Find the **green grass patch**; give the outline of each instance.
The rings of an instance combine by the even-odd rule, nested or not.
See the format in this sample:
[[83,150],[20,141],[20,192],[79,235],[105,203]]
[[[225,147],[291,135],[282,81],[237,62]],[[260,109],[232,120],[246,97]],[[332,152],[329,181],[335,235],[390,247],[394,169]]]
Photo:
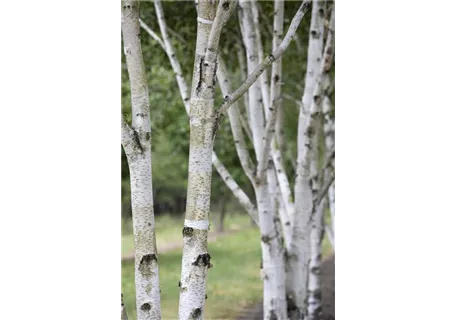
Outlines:
[[[205,307],[204,319],[228,319],[232,317],[243,308],[262,299],[262,283],[259,277],[260,273],[261,250],[259,244],[260,239],[259,232],[256,228],[233,234],[219,239],[209,245],[209,250],[214,267],[209,270],[207,289],[208,298]],[[178,283],[180,279],[182,250],[175,250],[159,256],[159,270],[161,293],[162,319],[176,319],[178,314],[178,308],[179,290]],[[122,290],[128,314],[130,319],[136,319],[134,284],[134,261],[122,262]]]
[[[243,230],[220,238],[208,244],[211,262],[215,266],[209,270],[207,288],[208,299],[206,300],[204,318],[209,320],[232,319],[243,309],[256,303],[262,299],[262,282],[260,278],[260,263],[261,259],[260,234],[258,228],[244,229],[251,224],[247,215],[227,215],[226,224],[226,230],[243,229]],[[182,252],[181,248],[159,255],[159,272],[161,293],[162,316],[163,320],[172,319],[177,319],[178,311],[179,288],[178,283],[180,279]],[[122,291],[128,314],[130,319],[136,319],[134,277],[134,261],[123,261],[122,266]],[[173,220],[169,217],[160,217],[157,221],[157,244],[167,239],[180,242],[183,220]],[[332,250],[329,242],[325,237],[322,247],[324,257],[330,254]],[[123,235],[126,237],[132,239],[130,235]],[[132,250],[132,245],[126,250]],[[124,240],[122,244],[124,249]]]
[[[156,217],[156,232],[157,248],[164,248],[167,244],[171,243],[182,242],[182,230],[184,223],[184,217],[173,217],[170,215],[163,215]],[[250,217],[246,214],[227,214],[225,218],[225,231],[229,231],[238,230],[250,226]],[[134,246],[132,225],[131,221],[124,221],[122,227],[122,255],[129,255],[134,253]],[[216,224],[218,221],[218,215],[214,214],[211,217],[211,227],[210,234],[215,233],[216,231]]]

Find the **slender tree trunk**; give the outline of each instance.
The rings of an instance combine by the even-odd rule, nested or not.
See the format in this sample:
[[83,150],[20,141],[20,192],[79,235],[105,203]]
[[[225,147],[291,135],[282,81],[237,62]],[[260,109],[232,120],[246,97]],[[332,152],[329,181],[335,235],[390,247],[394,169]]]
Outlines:
[[213,146],[215,120],[214,115],[214,101],[216,77],[218,45],[221,31],[237,3],[221,0],[217,9],[215,1],[199,0],[197,8],[198,18],[197,37],[190,106],[190,145],[187,202],[183,236],[184,241],[181,278],[180,284],[179,315],[179,320],[203,319],[206,290],[207,271],[210,266],[210,255],[207,249],[207,240],[209,224]]
[[313,152],[312,137],[315,133],[310,113],[312,98],[317,79],[320,69],[323,45],[323,28],[324,24],[323,15],[324,1],[313,1],[310,36],[309,38],[307,68],[304,93],[299,115],[297,147],[298,151],[297,164],[297,175],[295,185],[295,213],[293,221],[293,233],[291,251],[288,255],[288,259],[290,259],[291,273],[293,281],[293,286],[287,294],[290,320],[304,319],[307,311],[307,293],[310,253],[311,216],[314,209],[313,204],[313,190],[312,181],[310,173],[310,166]]
[[321,259],[321,246],[324,233],[324,212],[327,206],[327,199],[325,196],[317,208],[310,236],[311,247],[310,252],[309,277],[308,290],[308,320],[318,320],[322,319],[322,304],[320,275]]
[[[154,0],[157,18],[160,30],[163,40],[156,34],[142,21],[140,21],[143,28],[160,44],[167,55],[175,75],[182,101],[183,101],[187,114],[190,115],[190,102],[188,85],[185,81],[180,64],[176,56],[174,47],[168,36],[168,30],[162,6],[160,0]],[[223,180],[236,198],[252,218],[252,221],[258,223],[257,212],[251,210],[256,210],[248,197],[242,189],[238,185],[229,172],[217,156],[215,152],[213,152],[214,154],[212,158],[213,164],[217,171],[223,177]]]
[[157,248],[156,248],[152,185],[151,150],[151,135],[149,101],[148,86],[141,49],[139,19],[139,1],[124,1],[122,7],[122,31],[124,50],[130,82],[132,102],[132,122],[131,129],[122,118],[122,144],[126,153],[130,171],[132,208],[135,255],[135,275],[137,320],[161,319]]
[[[261,235],[263,286],[264,319],[286,319],[284,252],[283,248],[280,242],[280,233],[274,220],[275,212],[273,202],[275,198],[271,199],[269,194],[275,194],[269,187],[265,172],[257,170],[260,178],[254,181],[254,186],[257,202]],[[255,81],[251,86],[248,91],[249,98],[248,103],[248,109],[251,128],[256,159],[258,164],[268,162],[267,158],[270,152],[263,152],[265,142],[263,138],[265,130],[265,124],[263,110],[263,103],[261,87],[261,82]],[[251,1],[240,0],[240,23],[247,55],[247,68],[250,75],[259,64],[258,53],[258,41],[254,26],[254,18]],[[268,175],[276,173],[273,171],[269,171]]]
[[[321,246],[324,222],[324,212],[327,205],[326,201],[327,197],[323,197],[323,201],[314,207],[315,213],[312,213],[312,224],[310,234],[310,251],[309,272],[308,295],[307,320],[319,320],[322,316],[321,295],[320,282]],[[311,162],[311,170],[312,188],[314,203],[316,202],[316,197],[320,192],[320,188],[324,183],[325,171],[320,173],[319,162],[320,154],[319,149],[322,133],[321,117],[319,115],[314,122],[315,133],[312,138],[313,152]]]
[[215,6],[207,1],[198,1],[198,19],[197,42],[190,105],[190,143],[188,181],[187,202],[183,235],[184,242],[182,264],[182,271],[180,285],[179,320],[196,319],[203,319],[203,314],[206,290],[207,271],[210,265],[210,255],[207,250],[207,240],[209,224],[210,199],[212,168],[212,158],[213,142],[212,138],[213,126],[213,89],[207,87],[213,85],[213,74],[215,70],[215,57],[209,61],[205,62],[205,55],[212,24],[215,16]]
[[277,229],[277,225],[274,220],[274,213],[271,208],[269,192],[267,184],[263,184],[258,186],[255,191],[258,203],[261,235],[262,262],[263,284],[263,303],[264,319],[272,320],[273,319],[287,319],[285,295],[285,280],[284,249],[280,242],[280,234]]
[[[335,127],[334,120],[330,114],[331,108],[331,104],[328,96],[326,94],[323,100],[324,131],[326,151],[334,149],[335,145],[334,133]],[[335,193],[335,182],[330,187],[328,191],[328,197],[329,207],[331,218],[331,228],[327,233],[330,240],[332,244],[334,251],[335,249]],[[335,158],[331,163],[331,169],[335,171]]]

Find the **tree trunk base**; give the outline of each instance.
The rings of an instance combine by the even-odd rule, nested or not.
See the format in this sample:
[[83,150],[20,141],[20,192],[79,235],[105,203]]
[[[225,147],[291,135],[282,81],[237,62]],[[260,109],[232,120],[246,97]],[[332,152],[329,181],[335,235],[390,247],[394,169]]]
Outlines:
[[[321,267],[321,278],[322,300],[322,306],[323,316],[321,320],[335,320],[335,256],[333,255],[323,260]],[[264,303],[260,302],[255,305],[241,312],[235,320],[263,320],[263,304]]]

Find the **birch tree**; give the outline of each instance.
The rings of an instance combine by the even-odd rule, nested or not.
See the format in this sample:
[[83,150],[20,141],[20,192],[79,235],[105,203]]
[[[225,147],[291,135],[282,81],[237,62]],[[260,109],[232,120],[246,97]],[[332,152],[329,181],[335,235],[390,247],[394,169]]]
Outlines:
[[[261,236],[264,307],[265,319],[303,319],[318,314],[318,286],[318,279],[310,279],[309,263],[313,261],[318,265],[318,251],[321,244],[322,224],[316,223],[323,214],[328,189],[332,186],[334,179],[329,170],[317,174],[314,149],[316,144],[316,120],[322,109],[322,97],[327,96],[322,74],[327,75],[329,62],[333,58],[326,52],[322,59],[323,38],[313,26],[321,27],[324,20],[319,14],[324,2],[318,2],[313,5],[306,82],[301,106],[298,130],[298,157],[294,197],[284,167],[282,154],[283,142],[283,122],[281,118],[281,57],[295,36],[297,29],[311,2],[303,0],[282,40],[284,3],[277,0],[274,6],[272,52],[264,57],[259,18],[261,12],[256,2],[241,0],[239,4],[242,45],[238,53],[241,65],[246,59],[246,80],[233,92],[228,69],[218,53],[220,34],[238,2],[222,0],[218,2],[206,0],[197,2],[197,38],[192,83],[190,91],[169,37],[161,3],[155,0],[154,4],[160,31],[159,36],[136,14],[130,21],[134,28],[129,32],[137,37],[132,43],[139,47],[140,57],[139,25],[158,42],[168,56],[175,75],[182,101],[190,121],[190,142],[187,203],[183,233],[184,245],[180,286],[179,319],[203,319],[207,273],[211,265],[207,244],[209,221],[212,164],[226,184],[260,228]],[[149,110],[147,84],[136,79],[145,79],[144,64],[141,59],[143,73],[137,72],[127,55],[132,53],[125,49],[132,91],[132,107],[133,120],[131,126],[122,118],[122,144],[127,155],[130,171],[136,170],[137,174],[132,174],[132,201],[134,197],[134,181],[144,182],[148,173],[149,185],[142,189],[141,198],[150,191],[150,202],[153,206],[151,173],[141,172],[147,161],[150,172],[150,122],[145,124],[143,108]],[[254,189],[256,206],[232,177],[213,149],[215,136],[224,114],[228,116],[237,154],[242,167]],[[151,263],[155,271],[150,278],[135,283],[146,284],[147,293],[155,294],[155,310],[160,310],[157,259],[152,208],[144,214],[142,207],[133,211],[134,217],[142,217],[135,229],[135,249],[137,233],[139,240],[146,220],[149,243]],[[225,98],[218,110],[214,108],[216,77]],[[243,96],[248,120],[244,119],[237,102]],[[254,159],[249,155],[246,145],[249,138],[254,146]],[[141,304],[137,298],[137,310],[151,299],[148,295]],[[139,156],[145,154],[149,159],[137,164]],[[125,48],[125,19],[123,14],[123,35]],[[142,96],[133,92],[147,92],[147,99]],[[265,71],[272,65],[270,79]],[[137,287],[137,295],[145,290]],[[333,152],[328,152],[327,158],[333,157]],[[123,10],[130,9],[124,4]],[[132,206],[138,205],[134,200]]]
[[209,1],[198,1],[197,6],[197,38],[190,104],[190,146],[187,203],[183,233],[184,241],[180,287],[179,312],[179,319],[203,319],[207,273],[210,266],[210,255],[207,249],[207,238],[209,226],[210,197],[211,185],[214,126],[214,102],[217,62],[218,46],[222,29],[236,6],[236,1],[221,0],[216,9],[215,2]]
[[131,89],[132,121],[130,126],[122,116],[121,120],[122,145],[126,154],[130,171],[135,259],[135,276],[136,298],[137,320],[161,319],[159,278],[158,271],[158,259],[155,234],[155,228],[152,187],[150,111],[148,86],[140,42],[139,9],[139,2],[126,0],[122,4],[122,37]]
[[[154,40],[158,42],[165,52],[170,62],[172,68],[175,74],[180,94],[182,100],[187,114],[189,115],[190,111],[190,101],[188,85],[185,80],[181,65],[176,55],[176,51],[170,40],[168,33],[168,29],[161,2],[158,0],[154,0],[155,11],[159,25],[161,37],[157,34],[143,21],[141,21],[141,26]],[[239,203],[250,216],[254,222],[258,225],[258,214],[256,208],[243,190],[234,179],[229,171],[217,155],[215,151],[212,152],[212,164],[222,178],[222,179],[238,201]]]
[[[300,117],[298,129],[298,168],[294,195],[296,200],[294,204],[287,176],[284,173],[280,151],[274,144],[264,143],[273,141],[273,135],[277,139],[273,125],[277,115],[277,106],[273,104],[275,94],[273,84],[273,78],[271,78],[271,105],[264,110],[268,121],[261,120],[259,101],[265,106],[268,100],[263,98],[266,91],[264,78],[249,88],[248,111],[256,158],[259,166],[252,168],[251,161],[245,149],[239,125],[239,116],[234,111],[228,113],[237,152],[243,168],[255,189],[259,211],[262,239],[265,239],[263,231],[274,226],[271,220],[275,216],[270,213],[276,210],[272,202],[261,204],[261,187],[268,184],[271,192],[275,185],[275,176],[268,174],[266,180],[262,175],[266,170],[271,173],[268,156],[272,156],[279,189],[279,212],[286,251],[287,271],[286,293],[289,319],[304,319],[308,313],[307,303],[309,298],[309,318],[318,316],[320,302],[318,296],[319,289],[318,278],[318,268],[321,243],[323,211],[326,205],[324,198],[335,177],[326,175],[326,180],[322,181],[323,173],[317,173],[317,166],[315,149],[318,141],[316,136],[318,115],[321,111],[321,102],[323,83],[321,75],[328,76],[328,65],[332,61],[333,39],[328,35],[324,59],[322,61],[323,45],[324,2],[317,2],[313,5],[309,42],[306,84],[300,110]],[[241,1],[240,5],[246,13],[240,17],[244,44],[248,61],[256,61],[256,54],[259,50],[254,14],[250,17],[248,13],[249,4]],[[268,303],[282,285],[276,283],[272,295],[265,282],[264,291],[264,313],[267,318],[271,311],[281,313],[281,303]],[[228,78],[221,63],[219,80],[223,94],[228,102],[231,95],[226,95]],[[261,67],[252,62],[249,71],[250,77]],[[276,71],[272,71],[271,77],[280,77],[279,64]],[[334,152],[327,152],[328,162],[334,157]],[[310,275],[309,264],[312,260],[314,274]],[[269,252],[265,255],[263,249],[263,260],[273,250],[268,246]],[[269,219],[267,225],[262,223],[266,215]],[[263,276],[267,279],[268,273],[263,269]],[[259,208],[269,207],[269,211],[263,211]],[[275,25],[281,15],[276,14]],[[275,229],[275,236],[279,236],[280,232]],[[280,91],[275,96],[280,97]],[[260,138],[265,139],[259,143]],[[332,18],[332,30],[334,30]]]
[[[276,1],[276,18],[274,24],[276,34],[273,41],[273,53],[260,64],[257,56],[262,52],[255,12],[255,2],[240,1],[240,20],[243,39],[247,57],[247,69],[250,75],[243,84],[250,84],[244,89],[248,91],[248,111],[257,165],[253,171],[251,161],[247,155],[238,123],[239,115],[234,111],[228,113],[237,151],[242,165],[254,188],[259,212],[262,253],[262,270],[264,285],[263,295],[265,319],[287,319],[287,306],[285,296],[285,276],[284,251],[281,242],[281,230],[277,223],[277,211],[274,204],[276,183],[276,173],[271,166],[273,162],[270,154],[275,128],[275,124],[280,93],[280,79],[281,71],[280,56],[291,40],[303,16],[308,3],[303,3],[292,21],[284,41],[280,42],[283,23],[283,1]],[[229,91],[226,70],[222,63],[219,72],[219,81],[222,91],[225,96],[225,104],[221,107],[222,112],[230,102],[234,103],[238,97],[235,92],[229,96],[225,93]],[[272,72],[271,89],[267,88],[267,83],[263,77],[261,83],[256,82],[264,69],[267,61],[274,62]],[[279,152],[273,147],[276,152],[277,163],[280,162]],[[271,91],[271,99],[268,98]]]

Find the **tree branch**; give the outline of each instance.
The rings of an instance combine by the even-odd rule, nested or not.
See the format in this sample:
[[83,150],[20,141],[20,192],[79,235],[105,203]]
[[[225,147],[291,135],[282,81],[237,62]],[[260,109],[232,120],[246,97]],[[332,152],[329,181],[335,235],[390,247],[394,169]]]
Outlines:
[[172,68],[175,74],[178,85],[179,91],[187,113],[189,113],[190,106],[189,101],[190,101],[189,90],[188,86],[184,78],[182,71],[181,66],[177,58],[175,50],[169,38],[167,31],[167,27],[162,5],[160,0],[154,0],[155,9],[160,31],[162,35],[164,44],[163,48],[167,55],[170,62]]
[[233,103],[239,99],[268,67],[281,56],[287,48],[291,41],[304,15],[307,11],[310,6],[311,1],[304,0],[298,10],[294,17],[286,34],[282,42],[279,47],[275,50],[258,65],[256,69],[252,72],[241,86],[231,94],[225,97],[225,100],[217,112],[216,121],[217,119],[216,126],[218,126],[221,120],[221,115],[223,115]]
[[[262,9],[261,6],[258,6],[258,10],[262,20],[263,20],[267,22],[268,20],[268,18]],[[274,36],[273,35],[273,31],[271,25],[267,23],[265,23],[267,32],[270,37]]]
[[217,171],[225,183],[232,192],[233,194],[244,208],[258,227],[259,225],[258,211],[252,203],[249,198],[232,177],[226,168],[225,168],[216,155],[214,151],[212,154],[212,162]]
[[239,109],[238,110],[239,118],[242,126],[244,130],[244,131],[252,143],[253,139],[252,133],[251,131],[248,124],[246,119],[245,118],[241,113]]
[[332,163],[334,158],[335,158],[335,148],[334,145],[332,149],[327,155],[324,164],[317,176],[318,181],[322,181],[324,180],[323,178],[326,170],[332,167]]
[[[237,101],[233,107],[228,110],[229,121],[234,140],[237,153],[243,169],[249,179],[253,184],[253,164],[247,149],[242,129],[240,123],[240,116],[238,108]],[[220,87],[223,95],[231,91],[231,87],[231,81],[230,81],[225,63],[221,56],[219,58],[219,66],[217,72],[218,82]]]
[[302,107],[302,101],[298,99],[295,98],[289,94],[285,93],[282,93],[283,98],[284,98],[294,103],[300,108]]
[[164,43],[162,39],[141,19],[139,19],[140,25],[152,38],[158,42],[163,49],[164,50],[166,51]]
[[319,194],[315,197],[314,201],[314,205],[317,206],[319,205],[322,200],[325,196],[329,188],[335,180],[335,176],[336,175],[332,174],[320,190]]
[[238,0],[220,0],[212,26],[209,37],[205,59],[208,59],[208,55],[212,53],[217,51],[218,46],[220,38],[221,32],[235,8],[236,8]]

